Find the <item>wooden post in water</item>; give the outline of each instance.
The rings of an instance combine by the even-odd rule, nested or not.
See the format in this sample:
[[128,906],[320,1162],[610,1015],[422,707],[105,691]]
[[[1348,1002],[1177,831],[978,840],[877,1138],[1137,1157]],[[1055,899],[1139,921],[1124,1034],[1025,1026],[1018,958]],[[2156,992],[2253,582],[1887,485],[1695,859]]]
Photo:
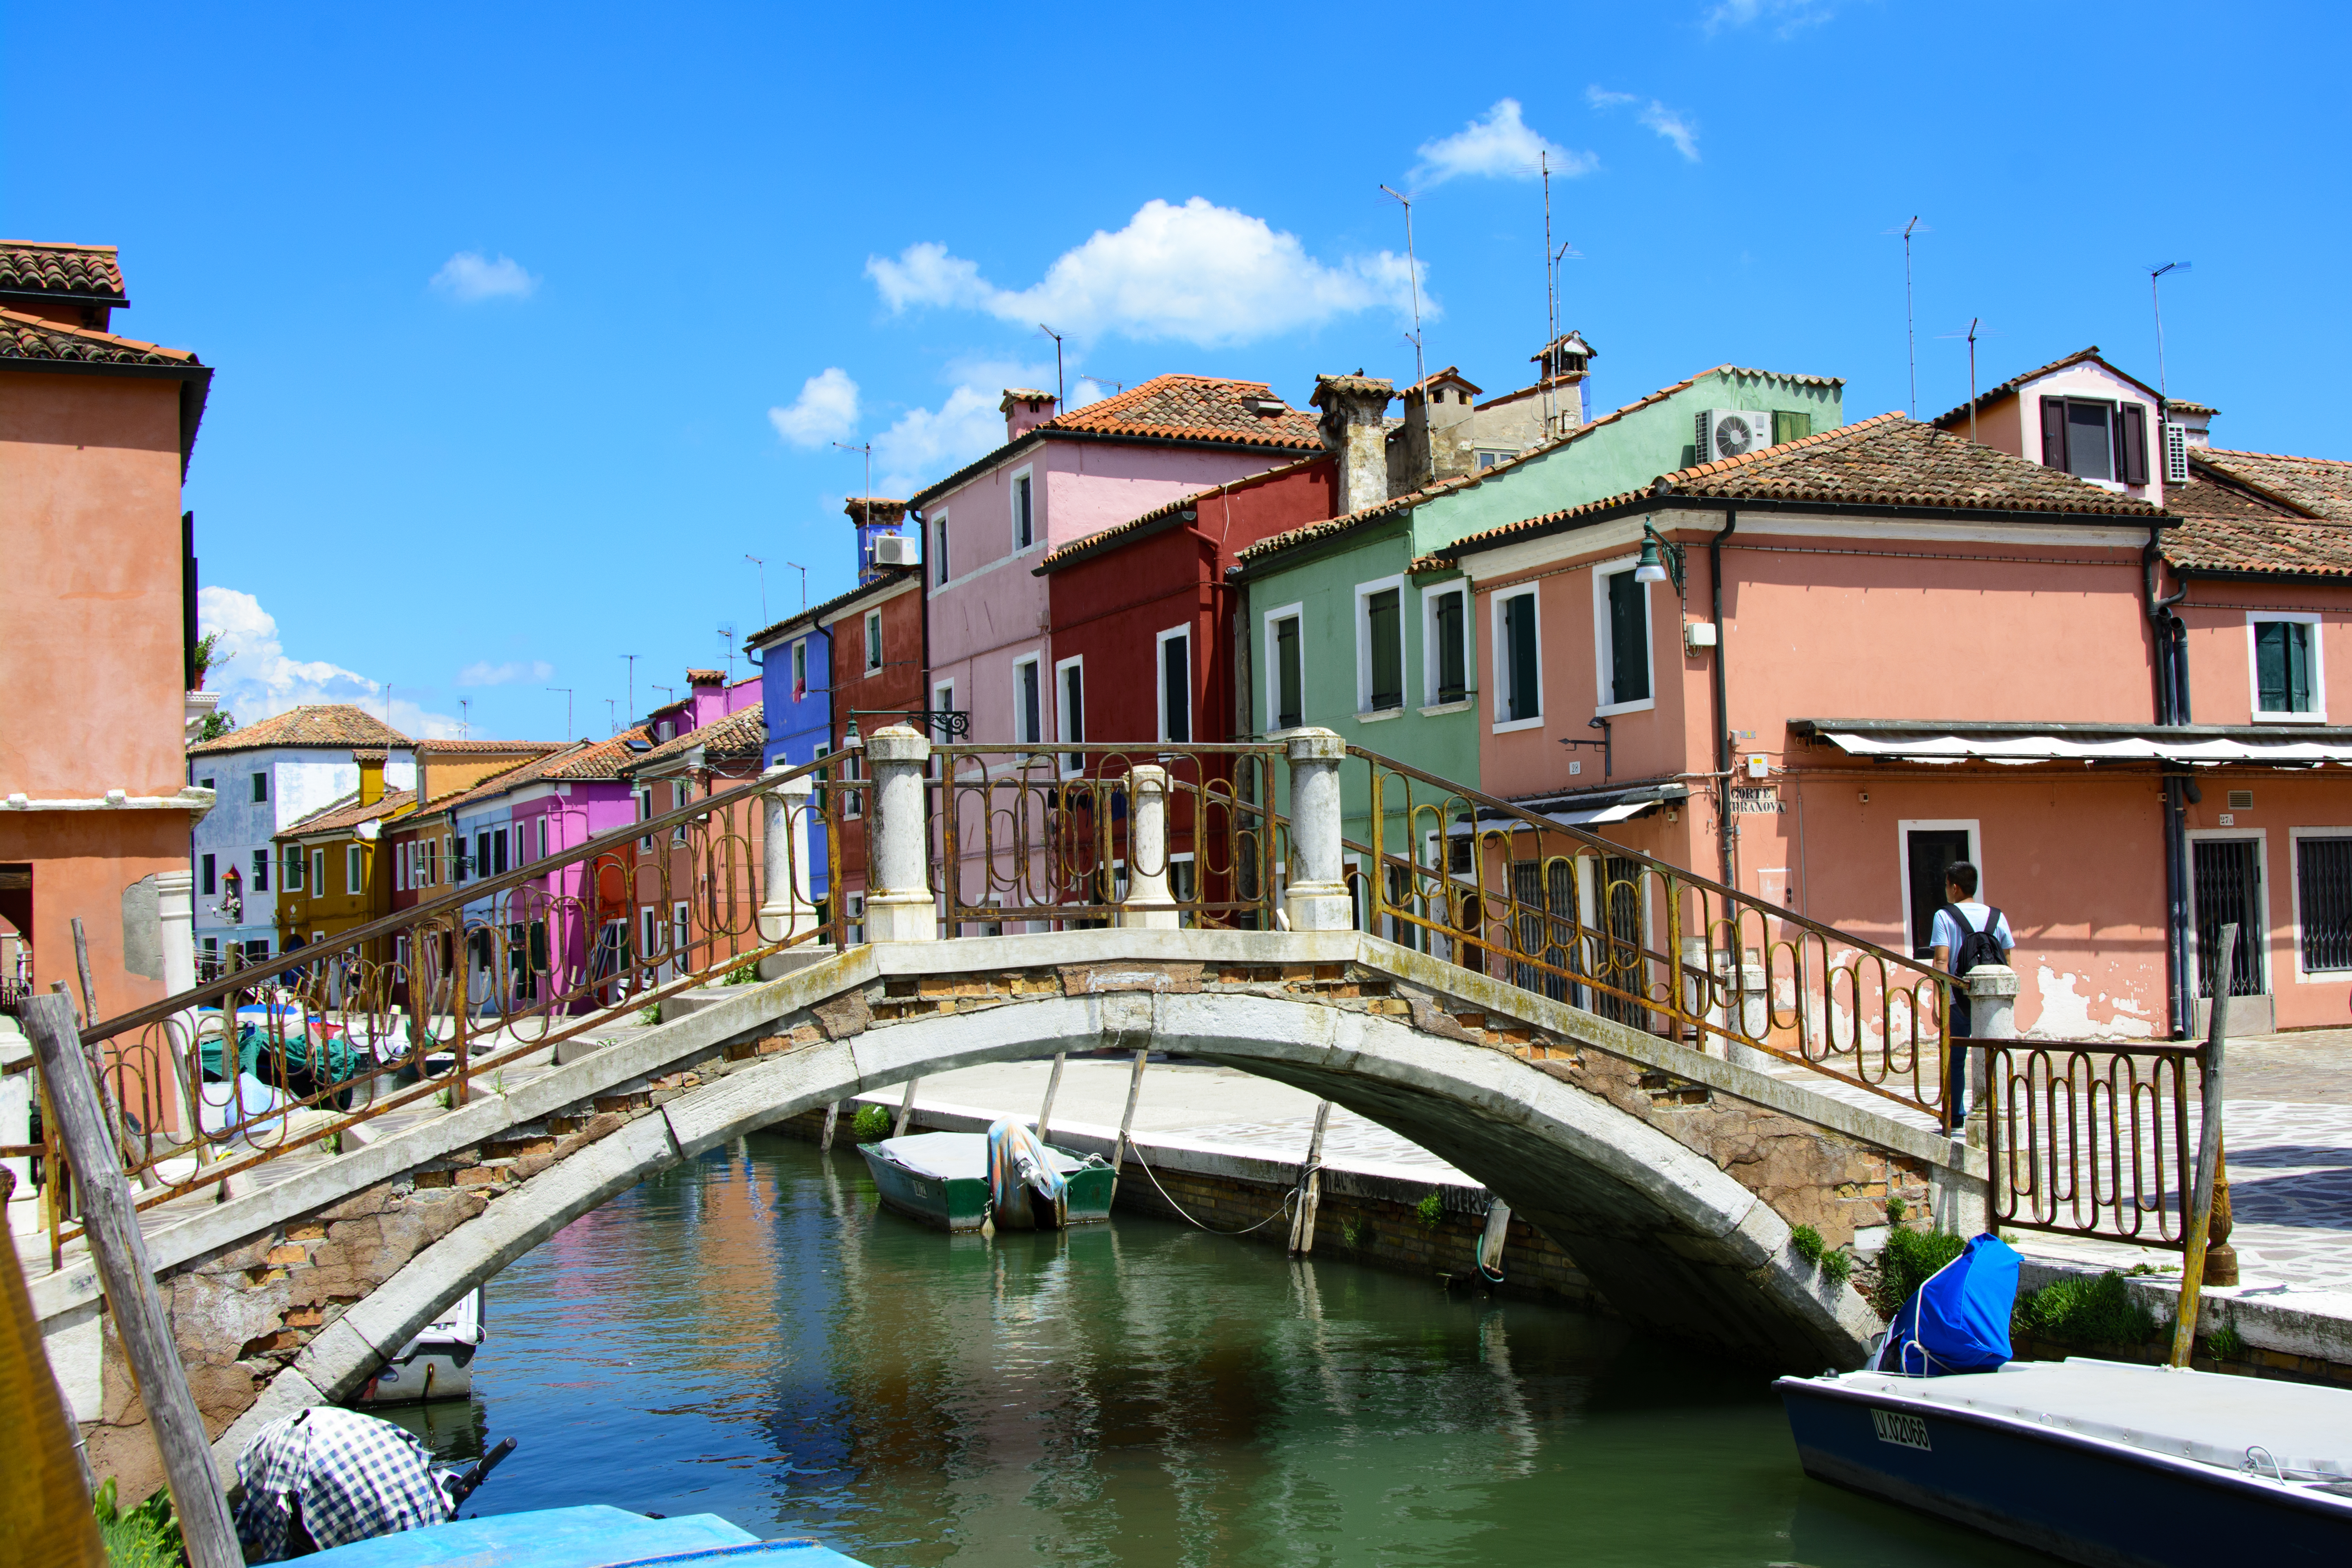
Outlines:
[[40,1062],[60,1136],[79,1184],[85,1228],[106,1297],[157,1443],[192,1568],[243,1568],[244,1556],[215,1472],[205,1427],[191,1392],[154,1280],[129,1189],[111,1153],[97,1091],[79,1057],[79,1034],[68,1000],[50,995],[26,998],[20,1016]]
[[1049,1142],[1048,1129],[1052,1111],[1064,1069],[1066,1054],[1057,1052],[1053,1058],[1053,1064],[1035,1128],[1035,1134],[1041,1144]]
[[1327,1100],[1319,1102],[1302,1176],[1298,1207],[1295,1213],[1288,1250],[1292,1256],[1309,1256],[1313,1248],[1317,1212],[1319,1205],[1321,1152],[1332,1103]]
[[832,1146],[838,1119],[839,1104],[837,1100],[827,1103],[819,1146],[821,1153],[828,1152]]
[[2188,1367],[2192,1354],[2210,1231],[2215,1181],[2221,1156],[2222,1131],[2222,1071],[2232,960],[2240,928],[2234,922],[2221,927],[2216,964],[2207,972],[2215,977],[2201,1084],[2201,1120],[2196,1168],[2190,1203],[2182,1279],[2171,1359],[2173,1367]]
[[906,1134],[919,1079],[916,1078],[907,1081],[894,1125],[893,1137],[902,1137]]
[[1140,1089],[1150,1052],[1147,1047],[1135,1051],[1131,1068],[1129,1087],[1113,1154],[1114,1183],[1113,1193],[1115,1198],[1118,1179],[1123,1172],[1123,1163],[1131,1134],[1131,1128],[1139,1102]]

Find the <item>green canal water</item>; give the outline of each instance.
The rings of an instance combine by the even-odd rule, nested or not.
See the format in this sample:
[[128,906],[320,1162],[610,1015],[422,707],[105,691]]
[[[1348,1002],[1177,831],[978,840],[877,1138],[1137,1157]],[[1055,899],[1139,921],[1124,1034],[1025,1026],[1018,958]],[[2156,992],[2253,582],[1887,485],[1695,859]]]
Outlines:
[[713,1510],[759,1536],[813,1535],[879,1568],[1016,1565],[1496,1564],[1809,1565],[1812,1568],[2043,1562],[1804,1479],[1768,1379],[1570,1310],[1474,1295],[1326,1258],[1293,1264],[1276,1247],[1136,1217],[1075,1233],[950,1238],[880,1210],[858,1154],[762,1136],[650,1181],[578,1221],[494,1280],[473,1399],[414,1409],[404,1417],[451,1458],[511,1435],[520,1445],[468,1510],[488,1513],[596,1501],[670,1515]]

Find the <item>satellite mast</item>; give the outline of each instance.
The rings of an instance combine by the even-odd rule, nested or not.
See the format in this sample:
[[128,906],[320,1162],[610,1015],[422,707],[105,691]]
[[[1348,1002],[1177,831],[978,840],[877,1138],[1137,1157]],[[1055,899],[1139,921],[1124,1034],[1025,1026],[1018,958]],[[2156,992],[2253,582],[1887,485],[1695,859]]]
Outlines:
[[[1426,386],[1425,358],[1418,305],[1417,265],[1414,253],[1412,199],[1383,184],[1380,188],[1401,204],[1404,210],[1408,255],[1408,270],[1413,321],[1412,342],[1415,349],[1415,387],[1423,400],[1424,426],[1426,430],[1428,390]],[[1434,441],[1428,443],[1433,474]]]
[[1066,393],[1063,365],[1063,336],[1041,321],[1040,330],[1055,341],[1056,347],[1056,401],[1057,412],[1066,412]]
[[2168,391],[2167,386],[2164,342],[2161,321],[2159,279],[2166,274],[2176,270],[2184,271],[2191,268],[2192,263],[2183,261],[2167,263],[2148,268],[2151,283],[2151,296],[2154,313],[2159,364],[2159,398],[2168,402]]
[[1906,348],[1909,374],[1909,415],[1916,421],[1917,411],[1916,350],[1916,330],[1913,302],[1913,280],[1911,246],[1912,237],[1919,224],[1919,217],[1916,214],[1902,231],[1905,258],[1906,319]]
[[1977,419],[1977,374],[1976,348],[1979,318],[1972,318],[1967,336],[1969,363],[1969,429],[1971,443],[1978,441]]

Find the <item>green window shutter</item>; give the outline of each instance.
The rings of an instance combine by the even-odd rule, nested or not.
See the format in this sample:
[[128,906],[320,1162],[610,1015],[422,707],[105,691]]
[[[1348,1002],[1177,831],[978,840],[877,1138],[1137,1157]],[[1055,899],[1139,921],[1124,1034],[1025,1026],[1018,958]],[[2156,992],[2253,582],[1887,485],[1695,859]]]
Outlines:
[[1438,598],[1434,616],[1437,647],[1434,652],[1437,674],[1435,699],[1440,703],[1459,701],[1466,695],[1466,684],[1464,594],[1455,590]]
[[2255,624],[2257,710],[2268,713],[2310,712],[2315,708],[2313,672],[2311,626],[2301,622],[2264,621]]
[[1773,416],[1773,443],[1777,445],[1806,437],[1811,434],[1811,416],[1809,412],[1774,411]]
[[1403,684],[1401,616],[1401,591],[1393,588],[1372,594],[1366,601],[1370,658],[1369,710],[1376,711],[1402,706]]
[[1508,651],[1507,719],[1514,721],[1537,718],[1539,714],[1539,694],[1535,596],[1531,593],[1517,595],[1505,602],[1505,630]]
[[1301,693],[1302,679],[1298,617],[1291,616],[1276,623],[1276,707],[1273,723],[1276,729],[1294,729],[1303,723]]
[[1631,570],[1612,575],[1607,582],[1612,638],[1612,702],[1620,704],[1649,699],[1648,636],[1645,592]]

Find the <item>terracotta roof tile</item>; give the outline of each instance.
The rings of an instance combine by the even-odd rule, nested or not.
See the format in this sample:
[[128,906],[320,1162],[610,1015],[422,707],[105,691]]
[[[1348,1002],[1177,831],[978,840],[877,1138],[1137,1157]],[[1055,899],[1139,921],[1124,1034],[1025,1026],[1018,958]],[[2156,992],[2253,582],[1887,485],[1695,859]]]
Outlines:
[[202,362],[191,352],[168,348],[90,329],[66,325],[17,310],[0,309],[0,359],[70,362],[100,364],[199,367]]
[[2179,572],[2252,572],[2299,576],[2352,577],[2352,526],[2273,514],[2226,516],[2202,514],[2187,517],[2179,527],[2167,532],[2162,548],[2165,558]]
[[755,703],[697,729],[677,736],[642,753],[636,753],[617,771],[625,778],[674,763],[697,745],[703,747],[706,762],[719,762],[757,757],[764,748],[767,736],[762,704]]
[[622,766],[642,754],[629,750],[629,740],[647,741],[651,737],[642,724],[603,741],[584,740],[570,743],[502,771],[465,788],[427,803],[426,811],[436,813],[458,809],[537,782],[614,780],[619,778]]
[[689,684],[695,686],[725,684],[726,677],[721,670],[706,668],[689,668],[685,672]]
[[198,755],[274,748],[343,749],[375,747],[413,748],[411,739],[356,705],[327,704],[299,707],[189,747],[188,755]]
[[490,754],[505,753],[526,754],[543,753],[560,749],[568,743],[562,742],[536,742],[504,740],[483,740],[431,738],[415,741],[415,745],[418,752]]
[[85,246],[41,242],[0,240],[0,293],[37,294],[125,306],[129,303],[119,266],[117,247],[110,246]]
[[1268,470],[1191,493],[1163,504],[1131,520],[1056,548],[1044,558],[1032,574],[1039,575],[1116,544],[1119,541],[1177,516],[1188,508],[1195,510],[1212,498],[1240,492],[1298,472],[1318,464],[1331,465],[1336,461],[1326,452]]
[[295,822],[275,837],[280,839],[301,837],[333,831],[347,831],[371,820],[402,816],[417,804],[415,790],[389,791],[377,800],[363,806],[358,804],[356,791]]
[[2153,519],[2162,516],[2154,506],[1892,412],[1745,455],[1676,470],[1641,489],[1483,531],[1455,542],[1447,559],[1616,509],[1666,497],[2077,515],[2107,515]]
[[2013,394],[2029,382],[2076,363],[2094,360],[2104,368],[2137,386],[2153,399],[2161,399],[2158,391],[2104,360],[2097,345],[2094,344],[2082,350],[2023,373],[1983,392],[1970,403],[1965,403],[1929,422],[1948,427],[1955,420],[1965,420],[1972,406],[1980,412],[1991,404]]
[[2191,482],[2166,487],[2168,509],[2184,521],[2166,536],[2162,551],[2168,563],[2180,572],[2253,572],[2299,576],[2352,576],[2352,465],[2330,460],[2200,448],[2190,449]]
[[2352,524],[2352,462],[2215,448],[2190,448],[2191,468],[2204,467],[2236,483],[2282,501],[2309,516]]

